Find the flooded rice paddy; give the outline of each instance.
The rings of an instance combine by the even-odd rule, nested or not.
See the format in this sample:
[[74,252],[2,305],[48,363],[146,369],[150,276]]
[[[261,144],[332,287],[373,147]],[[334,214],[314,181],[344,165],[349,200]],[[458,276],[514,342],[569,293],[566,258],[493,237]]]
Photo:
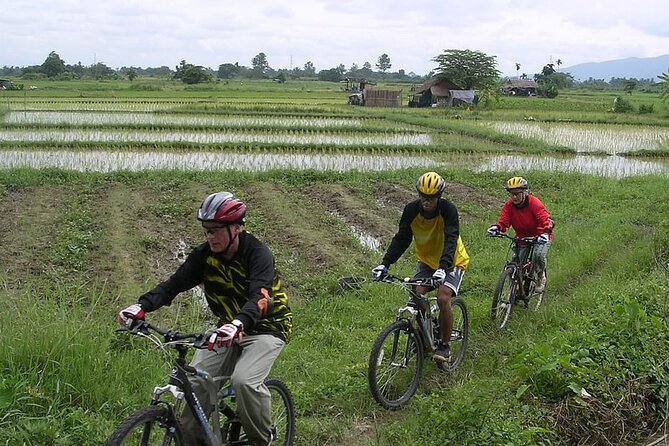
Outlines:
[[265,171],[273,169],[311,169],[329,171],[377,171],[434,165],[434,161],[428,157],[408,156],[390,156],[345,154],[333,155],[254,153],[191,152],[187,153],[153,152],[130,152],[82,151],[17,150],[0,152],[0,169],[20,167],[45,168],[51,167],[77,171],[106,172],[121,170],[137,171],[165,169],[172,170],[224,170]]
[[306,133],[298,132],[272,133],[198,131],[162,131],[158,132],[126,130],[105,130],[64,129],[60,130],[0,130],[0,141],[41,142],[98,142],[121,143],[138,142],[142,143],[183,142],[207,144],[234,143],[253,143],[307,145],[328,145],[349,146],[353,145],[424,146],[430,145],[432,141],[430,135],[422,134],[387,133],[381,134],[364,133],[360,134],[337,134],[312,132]]
[[669,129],[649,126],[599,125],[556,123],[537,123],[499,122],[485,125],[491,126],[498,132],[536,139],[552,144],[573,148],[578,152],[598,152],[607,153],[611,155],[642,150],[656,150],[660,145],[669,140]]
[[157,113],[122,113],[39,111],[15,111],[7,113],[4,119],[5,123],[30,125],[41,124],[74,125],[153,125],[191,127],[279,127],[322,128],[353,127],[362,127],[363,119],[346,118],[248,116],[232,116],[209,114],[179,114]]
[[498,155],[488,156],[462,154],[437,158],[428,156],[394,156],[351,154],[303,154],[242,152],[179,152],[85,151],[43,150],[0,150],[0,169],[21,167],[42,168],[59,168],[67,170],[98,172],[108,172],[120,170],[137,171],[162,169],[173,170],[222,170],[265,171],[275,169],[317,170],[342,172],[355,170],[362,171],[378,171],[398,169],[409,167],[452,167],[469,169],[476,172],[489,171],[517,171],[540,170],[570,172],[614,178],[644,175],[657,175],[669,177],[669,162],[661,160],[646,160],[613,156],[593,156],[589,155],[559,156]]

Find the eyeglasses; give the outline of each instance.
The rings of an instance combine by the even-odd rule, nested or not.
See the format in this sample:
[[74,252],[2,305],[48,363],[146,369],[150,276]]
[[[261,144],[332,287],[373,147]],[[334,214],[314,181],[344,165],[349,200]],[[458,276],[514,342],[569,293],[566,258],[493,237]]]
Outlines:
[[420,201],[425,202],[434,202],[438,200],[439,199],[439,195],[427,195],[419,194],[420,200]]
[[205,227],[203,226],[204,233],[205,237],[209,235],[217,235],[219,232],[228,227],[229,226],[225,226]]
[[523,190],[519,190],[521,191],[510,191],[508,192],[510,196],[514,197],[523,195],[525,191]]

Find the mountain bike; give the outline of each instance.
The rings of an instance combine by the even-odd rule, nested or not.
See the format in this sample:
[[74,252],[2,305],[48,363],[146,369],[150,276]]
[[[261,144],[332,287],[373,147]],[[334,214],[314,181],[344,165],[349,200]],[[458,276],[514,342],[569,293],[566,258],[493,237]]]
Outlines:
[[[169,349],[177,350],[168,382],[165,386],[156,386],[149,406],[137,410],[122,421],[108,439],[106,446],[131,445],[143,445],[179,446],[184,444],[179,420],[184,403],[196,414],[202,433],[208,446],[240,446],[249,444],[236,409],[234,392],[228,376],[213,377],[205,371],[194,368],[186,363],[186,355],[191,348],[207,348],[207,342],[211,333],[184,333],[160,328],[152,325],[145,321],[136,321],[130,329],[124,330],[131,334],[149,339],[165,353]],[[279,378],[271,377],[264,381],[271,394],[271,415],[273,422],[271,429],[272,444],[288,446],[293,444],[295,432],[295,412],[291,392]],[[196,397],[187,376],[196,376],[204,378],[208,386],[216,396],[210,422],[207,422],[202,406]]]
[[[380,282],[399,286],[408,292],[408,303],[397,310],[396,320],[381,331],[374,343],[370,354],[368,370],[368,380],[371,392],[375,400],[385,408],[393,410],[397,409],[410,400],[417,391],[426,356],[434,352],[441,338],[441,334],[438,320],[439,312],[436,295],[418,294],[415,290],[416,286],[435,288],[441,283],[431,278],[419,280],[386,275]],[[444,371],[453,371],[460,365],[466,352],[468,336],[468,314],[466,305],[460,297],[453,297],[451,303],[453,318],[453,325],[450,342],[451,356],[450,360],[445,362],[435,362],[438,368]]]
[[503,270],[498,279],[492,301],[491,317],[499,328],[506,328],[514,306],[521,302],[526,309],[532,300],[534,309],[539,309],[543,299],[543,292],[535,294],[535,289],[539,279],[532,260],[535,245],[538,244],[537,237],[512,237],[503,233],[493,236],[510,240],[509,254]]

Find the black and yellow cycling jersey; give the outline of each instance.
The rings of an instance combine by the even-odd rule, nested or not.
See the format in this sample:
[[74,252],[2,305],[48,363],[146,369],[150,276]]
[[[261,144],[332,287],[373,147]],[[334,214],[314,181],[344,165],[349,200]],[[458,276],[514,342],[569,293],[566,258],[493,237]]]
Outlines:
[[457,209],[453,203],[446,199],[441,198],[436,209],[432,215],[425,215],[419,199],[406,204],[400,219],[398,232],[394,236],[382,262],[385,266],[390,266],[397,261],[414,240],[414,250],[417,260],[433,269],[442,268],[446,270],[456,267],[466,270],[469,263],[469,258],[459,233],[459,219]]
[[244,231],[239,234],[239,247],[235,255],[231,260],[227,260],[220,254],[213,253],[210,249],[208,243],[201,244],[190,253],[185,261],[171,277],[140,297],[139,302],[145,311],[153,311],[164,305],[170,305],[174,298],[180,293],[202,284],[208,305],[221,324],[229,323],[236,318],[244,324],[244,333],[249,335],[258,334],[273,334],[287,342],[292,328],[292,314],[287,302],[287,295],[283,292],[281,282],[275,269],[274,258],[269,248],[250,233]]

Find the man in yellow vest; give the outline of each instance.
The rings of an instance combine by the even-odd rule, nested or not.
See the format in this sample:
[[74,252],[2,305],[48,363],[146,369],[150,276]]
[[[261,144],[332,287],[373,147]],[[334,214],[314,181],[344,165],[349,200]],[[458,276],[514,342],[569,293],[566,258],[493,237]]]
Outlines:
[[[439,321],[442,339],[432,357],[437,361],[447,361],[450,357],[450,340],[452,328],[451,298],[457,294],[465,272],[469,262],[469,258],[459,233],[459,218],[456,206],[450,201],[442,197],[445,187],[445,180],[436,172],[429,172],[422,175],[417,182],[416,187],[420,198],[406,205],[401,216],[398,230],[391,242],[381,264],[371,271],[375,280],[379,280],[388,274],[388,267],[397,261],[414,240],[414,251],[418,262],[415,278],[425,279],[431,277],[439,281],[437,302],[440,309]],[[416,291],[423,294],[430,290],[426,287],[418,287]]]

